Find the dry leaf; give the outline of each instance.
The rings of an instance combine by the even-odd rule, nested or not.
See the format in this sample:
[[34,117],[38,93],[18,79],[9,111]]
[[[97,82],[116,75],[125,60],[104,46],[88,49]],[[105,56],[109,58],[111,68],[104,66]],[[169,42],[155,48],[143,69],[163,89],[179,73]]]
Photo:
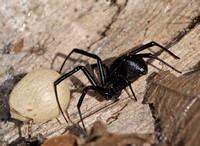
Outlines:
[[41,145],[43,146],[76,146],[77,144],[77,142],[76,137],[70,134],[65,134],[67,135],[63,135],[52,138],[46,141]]
[[45,143],[41,146],[61,145],[65,146],[75,146],[79,145],[90,146],[121,146],[134,144],[139,145],[152,145],[154,144],[154,140],[148,135],[142,134],[137,134],[133,133],[129,134],[112,134],[108,132],[107,131],[105,125],[103,125],[100,121],[96,121],[93,126],[88,137],[86,138],[85,139],[76,137],[71,134],[69,134],[52,138],[44,142]]
[[20,52],[24,46],[24,38],[22,38],[14,44],[9,47],[9,53],[11,50],[15,52]]

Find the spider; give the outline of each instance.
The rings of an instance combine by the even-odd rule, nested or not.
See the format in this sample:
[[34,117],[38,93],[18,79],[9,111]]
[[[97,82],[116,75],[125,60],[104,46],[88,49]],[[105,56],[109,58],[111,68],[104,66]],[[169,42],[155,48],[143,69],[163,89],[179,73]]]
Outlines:
[[[120,94],[123,89],[124,89],[128,86],[130,89],[134,97],[135,101],[137,101],[137,99],[133,90],[131,86],[131,83],[148,72],[147,63],[142,59],[145,58],[152,58],[157,60],[163,63],[172,69],[179,73],[182,73],[164,61],[154,55],[150,53],[138,54],[137,53],[150,47],[156,46],[161,48],[162,49],[167,52],[176,59],[180,59],[180,58],[159,44],[155,42],[151,42],[146,44],[130,52],[115,59],[112,63],[110,67],[109,67],[102,63],[102,61],[100,57],[96,55],[76,48],[72,50],[69,54],[65,59],[60,69],[60,73],[61,72],[64,65],[67,60],[72,53],[76,53],[84,55],[91,58],[96,59],[97,63],[92,65],[92,69],[94,66],[98,67],[100,79],[100,84],[97,83],[94,78],[84,66],[79,66],[74,68],[74,69],[58,78],[54,83],[55,94],[58,101],[57,87],[58,84],[67,78],[75,73],[81,69],[89,81],[91,85],[85,87],[83,90],[81,97],[79,99],[77,106],[78,111],[83,128],[86,130],[80,108],[84,99],[85,95],[86,95],[88,90],[93,90],[97,92],[103,97],[107,100],[109,100],[115,95],[116,95]],[[58,103],[58,105],[63,116],[64,117],[65,117],[62,110],[60,105],[59,102]]]

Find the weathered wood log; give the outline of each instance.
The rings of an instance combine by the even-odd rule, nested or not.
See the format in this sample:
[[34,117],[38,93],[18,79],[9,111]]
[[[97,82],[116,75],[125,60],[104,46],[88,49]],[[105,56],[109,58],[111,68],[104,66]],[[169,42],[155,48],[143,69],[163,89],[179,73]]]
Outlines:
[[[43,67],[47,68],[51,68],[58,71],[66,55],[74,48],[79,48],[98,55],[104,60],[112,57],[116,57],[150,41],[155,41],[164,46],[182,59],[176,60],[167,53],[158,48],[154,47],[144,51],[153,53],[159,57],[184,73],[188,71],[199,62],[200,50],[200,38],[199,11],[200,1],[192,0],[188,0],[144,1],[138,0],[130,1],[126,0],[116,1],[88,1],[58,2],[53,0],[49,2],[39,2],[21,3],[14,6],[18,1],[6,1],[0,7],[9,9],[9,15],[0,16],[3,23],[0,27],[0,36],[1,40],[0,45],[1,50],[0,59],[1,65],[0,76],[0,84],[6,88],[4,84],[7,79],[15,79],[15,76],[29,72]],[[153,118],[148,104],[142,104],[143,97],[146,89],[146,79],[151,73],[160,70],[168,70],[176,76],[181,76],[157,61],[152,61],[149,66],[149,73],[135,81],[132,85],[138,99],[136,103],[130,98],[131,94],[127,94],[127,92],[123,91],[117,102],[111,101],[99,101],[94,98],[94,95],[87,95],[81,108],[86,126],[87,128],[91,127],[96,120],[102,120],[107,126],[109,132],[120,133],[154,133],[155,127]],[[66,123],[61,115],[58,119],[53,119],[48,122],[32,125],[32,137],[36,136],[40,134],[47,138],[67,132],[72,123]],[[82,72],[78,72],[71,80],[73,84],[71,102],[68,111],[71,120],[76,123],[80,121],[76,106],[82,91],[82,87],[90,84]],[[20,136],[28,138],[28,127],[25,123],[19,127],[12,122],[0,123],[1,132],[0,137],[4,143],[10,143]],[[76,66],[81,64],[83,65],[95,63],[95,60],[79,55],[73,55],[70,60],[66,63],[64,70],[65,73]],[[23,48],[16,52],[8,48],[23,38],[24,42]],[[6,13],[1,9],[2,14]],[[126,90],[130,93],[129,89]]]

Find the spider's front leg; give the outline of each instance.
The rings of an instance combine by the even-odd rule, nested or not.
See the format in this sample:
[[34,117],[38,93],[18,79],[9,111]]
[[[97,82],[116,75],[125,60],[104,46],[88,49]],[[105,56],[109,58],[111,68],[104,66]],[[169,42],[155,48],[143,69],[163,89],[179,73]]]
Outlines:
[[59,73],[61,73],[63,67],[65,63],[69,57],[69,55],[70,57],[72,53],[76,53],[84,55],[88,57],[90,57],[97,60],[97,62],[100,74],[101,84],[103,87],[106,83],[106,79],[105,74],[103,68],[103,64],[101,58],[95,54],[89,53],[83,50],[81,50],[76,48],[74,49],[73,49],[65,59],[60,69]]
[[98,92],[100,94],[105,97],[106,100],[109,100],[110,98],[109,93],[109,89],[97,86],[88,86],[86,87],[85,87],[81,96],[79,99],[77,106],[78,111],[82,125],[84,130],[86,131],[85,124],[84,125],[82,114],[80,108],[84,99],[85,95],[87,94],[88,90],[94,90]]
[[60,109],[61,113],[63,116],[66,122],[68,122],[65,116],[64,117],[64,113],[61,107],[58,96],[57,89],[57,85],[64,80],[75,73],[80,70],[82,70],[92,85],[93,86],[97,86],[97,84],[93,77],[91,75],[84,66],[79,66],[77,67],[71,71],[65,74],[59,78],[54,82],[54,86],[55,94],[59,109]]

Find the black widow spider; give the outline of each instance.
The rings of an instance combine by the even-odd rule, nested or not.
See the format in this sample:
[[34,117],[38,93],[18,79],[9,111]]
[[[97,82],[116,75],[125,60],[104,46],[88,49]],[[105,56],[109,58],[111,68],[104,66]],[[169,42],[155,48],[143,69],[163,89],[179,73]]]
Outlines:
[[57,85],[61,82],[81,69],[84,73],[88,79],[90,81],[91,85],[85,87],[77,105],[78,111],[84,130],[86,130],[85,127],[82,116],[80,108],[82,104],[84,98],[88,90],[94,90],[96,91],[107,100],[111,99],[113,97],[112,96],[120,94],[121,90],[129,86],[130,89],[134,97],[135,101],[137,101],[137,99],[131,86],[131,83],[137,79],[141,76],[147,74],[148,70],[147,65],[143,58],[153,58],[158,60],[177,72],[182,73],[167,63],[150,53],[140,54],[136,54],[139,52],[150,47],[156,46],[161,48],[166,51],[172,56],[177,59],[181,59],[180,58],[162,46],[155,42],[150,42],[127,54],[121,56],[114,60],[110,67],[110,68],[104,64],[103,65],[102,61],[99,56],[87,52],[76,48],[71,51],[64,61],[61,67],[60,72],[61,72],[64,65],[66,61],[72,53],[76,53],[84,55],[92,58],[97,60],[97,62],[96,66],[98,66],[100,76],[101,84],[97,84],[97,83],[93,77],[84,66],[79,66],[75,68],[71,71],[63,75],[58,79],[54,82],[54,86],[56,98],[58,102],[58,105],[62,114],[66,121],[67,121],[66,117],[65,117],[58,100],[57,89]]

